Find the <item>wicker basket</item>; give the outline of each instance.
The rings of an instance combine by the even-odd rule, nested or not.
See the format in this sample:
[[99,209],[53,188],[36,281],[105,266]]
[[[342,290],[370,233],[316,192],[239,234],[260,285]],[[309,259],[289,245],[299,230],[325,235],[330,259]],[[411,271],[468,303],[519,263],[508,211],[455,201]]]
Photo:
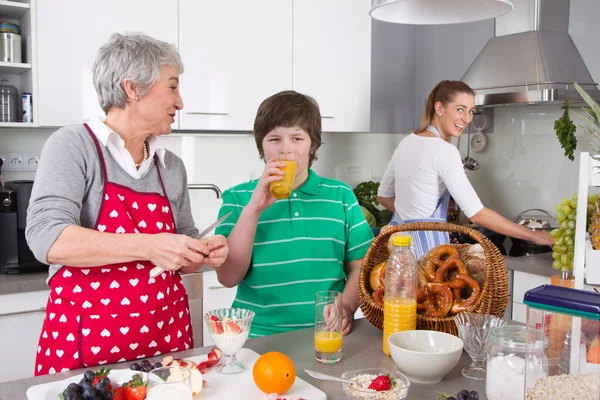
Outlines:
[[[508,304],[509,292],[507,269],[502,255],[493,243],[478,231],[462,226],[446,223],[435,222],[405,224],[398,226],[386,226],[373,241],[363,260],[360,273],[359,288],[360,308],[367,319],[375,326],[382,330],[383,324],[383,306],[375,303],[372,297],[372,291],[369,284],[369,275],[374,266],[386,260],[389,256],[387,245],[389,237],[395,232],[418,231],[441,231],[466,235],[472,238],[483,247],[486,259],[486,271],[485,280],[479,300],[466,311],[482,314],[491,314],[502,318]],[[417,314],[417,329],[434,330],[457,335],[457,329],[452,316],[436,318]]]

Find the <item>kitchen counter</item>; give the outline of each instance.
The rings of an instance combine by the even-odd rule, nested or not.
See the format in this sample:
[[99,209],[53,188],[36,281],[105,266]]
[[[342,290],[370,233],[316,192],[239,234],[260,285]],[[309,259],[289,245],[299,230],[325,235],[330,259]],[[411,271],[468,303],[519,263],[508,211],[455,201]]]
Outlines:
[[[365,319],[355,321],[352,332],[344,338],[342,361],[335,365],[323,365],[314,360],[313,339],[313,329],[309,328],[278,335],[248,340],[244,347],[249,348],[260,354],[270,351],[278,351],[284,353],[290,357],[294,363],[298,376],[326,393],[328,399],[345,399],[341,383],[316,380],[307,376],[303,369],[313,369],[324,373],[340,376],[344,371],[373,367],[382,367],[395,371],[396,367],[391,358],[384,355],[381,349],[382,333]],[[463,377],[461,371],[463,367],[470,364],[470,358],[464,351],[461,358],[455,368],[439,384],[425,385],[412,383],[407,399],[412,400],[438,400],[437,391],[450,394],[466,389],[478,391],[482,400],[487,398],[485,394],[485,381],[474,381]],[[27,388],[39,384],[64,379],[70,376],[79,374],[83,371],[72,371],[4,383],[0,383],[0,400],[25,400]],[[176,353],[177,357],[190,357],[208,353],[211,347],[204,347]],[[129,368],[129,362],[108,366],[115,369]],[[157,357],[152,360],[158,360],[162,357]]]
[[39,273],[11,274],[0,274],[0,295],[13,294],[48,290],[49,288],[45,281],[48,277],[48,272],[43,272]]
[[524,272],[536,275],[549,277],[557,273],[552,267],[553,258],[552,257],[552,253],[543,253],[534,255],[518,257],[504,256],[505,264],[509,270]]
[[[9,274],[0,274],[0,295],[12,294],[48,290],[49,288],[46,282],[48,276],[48,272],[43,272],[39,273]],[[203,266],[197,274],[214,269],[207,266]]]

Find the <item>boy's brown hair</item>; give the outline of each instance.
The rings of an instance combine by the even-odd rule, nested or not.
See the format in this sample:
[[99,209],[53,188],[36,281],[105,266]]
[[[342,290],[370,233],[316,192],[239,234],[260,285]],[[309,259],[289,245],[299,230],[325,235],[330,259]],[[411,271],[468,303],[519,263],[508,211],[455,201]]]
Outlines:
[[298,127],[307,132],[311,140],[311,147],[309,157],[309,168],[317,158],[316,153],[322,142],[321,138],[322,130],[321,117],[318,104],[314,99],[309,96],[293,91],[282,91],[264,100],[260,105],[258,109],[254,124],[254,134],[257,147],[261,159],[264,159],[263,140],[267,134],[278,127]]

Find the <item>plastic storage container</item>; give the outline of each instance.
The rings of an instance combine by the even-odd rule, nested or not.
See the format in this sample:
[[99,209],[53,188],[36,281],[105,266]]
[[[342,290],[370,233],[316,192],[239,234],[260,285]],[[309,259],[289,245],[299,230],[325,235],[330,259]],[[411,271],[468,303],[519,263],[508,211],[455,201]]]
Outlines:
[[17,122],[18,108],[17,99],[18,95],[18,91],[16,87],[12,86],[8,80],[4,79],[0,81],[0,122]]
[[540,330],[545,335],[548,345],[545,351],[548,364],[547,374],[542,377],[532,375],[527,369],[526,373],[526,382],[525,395],[527,400],[535,400],[559,398],[563,400],[574,399],[580,400],[593,399],[600,399],[600,347],[598,343],[600,331],[600,295],[594,292],[549,285],[544,285],[527,291],[523,300],[527,307],[527,355],[535,353],[535,346],[528,333]]
[[486,395],[489,400],[521,400],[525,398],[524,391],[527,376],[534,376],[542,378],[547,375],[547,362],[544,351],[547,345],[547,341],[543,332],[536,330],[529,330],[524,326],[508,325],[492,329],[489,337],[490,343],[487,354],[486,377]]
[[418,285],[417,272],[417,265],[416,258],[410,247],[411,245],[411,236],[393,236],[393,249],[386,265],[385,280],[383,334],[383,353],[390,356],[388,340],[389,336],[397,332],[416,329],[417,297],[417,289]]

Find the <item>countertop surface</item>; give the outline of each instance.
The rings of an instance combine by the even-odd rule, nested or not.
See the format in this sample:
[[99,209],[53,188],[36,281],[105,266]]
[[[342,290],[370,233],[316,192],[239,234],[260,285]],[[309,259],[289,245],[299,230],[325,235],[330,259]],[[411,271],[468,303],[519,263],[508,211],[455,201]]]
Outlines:
[[[313,329],[309,328],[278,335],[248,340],[244,347],[249,348],[260,354],[270,351],[279,351],[289,356],[294,363],[297,372],[297,376],[326,393],[328,399],[345,399],[341,383],[317,380],[308,376],[303,370],[310,369],[333,375],[339,376],[346,371],[372,367],[380,367],[395,371],[396,367],[391,358],[384,355],[381,348],[382,332],[365,319],[354,321],[352,332],[343,339],[343,357],[339,364],[331,365],[323,365],[314,360]],[[476,381],[462,377],[461,369],[470,364],[470,358],[465,351],[455,368],[438,384],[427,385],[412,383],[407,398],[411,400],[438,400],[438,391],[448,394],[452,394],[464,389],[479,391],[480,399],[488,399],[485,395],[485,381]],[[60,380],[83,372],[78,370],[9,382],[0,383],[0,400],[25,400],[27,388],[38,384]],[[176,353],[177,357],[185,358],[208,353],[211,347],[204,347]],[[116,369],[128,368],[130,363],[122,363],[109,366]],[[153,358],[152,362],[159,360],[161,356]]]
[[[4,274],[0,274],[0,295],[23,293],[46,290],[50,290],[46,282],[48,275],[47,271],[41,273]],[[204,265],[197,274],[210,270],[214,269]],[[195,274],[187,274],[191,276]]]
[[[46,283],[48,273],[32,273],[28,274],[18,274],[12,275],[0,274],[0,295],[9,294],[22,293],[49,289]],[[549,277],[556,273],[551,266],[553,260],[550,253],[520,257],[503,256],[508,269]],[[202,267],[199,273],[213,269],[209,267]]]

